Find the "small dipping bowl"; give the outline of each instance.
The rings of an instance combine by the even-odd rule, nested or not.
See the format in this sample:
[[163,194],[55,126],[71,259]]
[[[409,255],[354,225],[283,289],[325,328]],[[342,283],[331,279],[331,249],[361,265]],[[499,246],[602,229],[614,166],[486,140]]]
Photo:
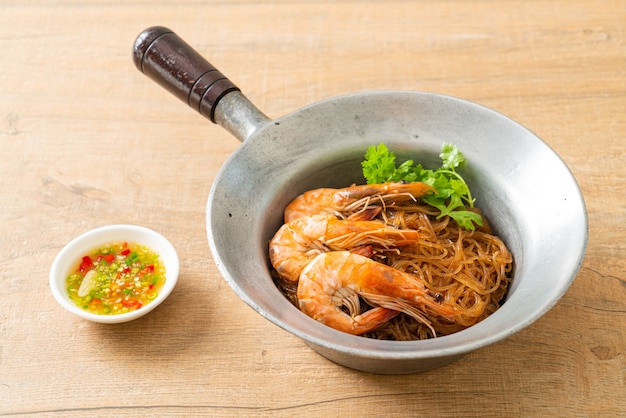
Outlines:
[[[67,244],[59,253],[54,260],[50,272],[49,280],[52,293],[60,305],[68,311],[84,319],[96,322],[110,324],[127,322],[143,316],[150,312],[158,306],[170,295],[176,284],[179,273],[179,258],[173,245],[162,235],[148,228],[132,225],[110,225],[91,230],[77,237]],[[71,300],[67,291],[66,279],[74,270],[83,256],[104,245],[116,242],[126,242],[145,246],[159,255],[166,270],[166,279],[163,287],[156,298],[149,303],[136,310],[125,313],[108,315],[95,314],[82,309]]]

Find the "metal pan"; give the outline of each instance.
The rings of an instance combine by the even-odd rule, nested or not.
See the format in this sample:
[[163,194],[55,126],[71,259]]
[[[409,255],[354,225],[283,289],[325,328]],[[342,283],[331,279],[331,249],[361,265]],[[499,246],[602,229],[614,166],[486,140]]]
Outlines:
[[[206,117],[231,132],[242,144],[229,158],[216,177],[208,199],[206,225],[211,253],[221,273],[239,297],[265,318],[302,339],[316,351],[334,362],[356,369],[378,373],[412,373],[445,365],[472,351],[503,339],[530,325],[554,305],[571,284],[582,262],[587,240],[587,219],[584,202],[576,181],[563,161],[541,140],[522,126],[500,114],[477,104],[438,94],[398,91],[376,91],[351,94],[322,101],[276,119],[270,119],[249,102],[237,87],[168,28],[152,27],[141,33],[134,44],[133,57],[137,68]],[[371,340],[342,333],[318,323],[293,307],[279,292],[272,281],[268,259],[268,241],[282,223],[283,209],[294,197],[306,190],[321,187],[344,187],[353,183],[363,183],[359,165],[367,147],[384,142],[402,159],[411,158],[427,166],[438,167],[438,155],[442,142],[455,143],[469,160],[462,173],[494,229],[505,241],[515,256],[514,278],[503,307],[484,321],[456,334],[425,341],[404,342]]]

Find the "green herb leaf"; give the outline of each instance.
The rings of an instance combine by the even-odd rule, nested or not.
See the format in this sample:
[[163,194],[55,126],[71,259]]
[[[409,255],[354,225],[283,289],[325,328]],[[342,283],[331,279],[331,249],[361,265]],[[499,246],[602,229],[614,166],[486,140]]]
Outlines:
[[471,211],[465,210],[456,210],[449,213],[448,214],[451,218],[455,220],[460,227],[470,231],[476,229],[474,223],[478,225],[482,225],[482,217],[477,213]]
[[365,158],[362,164],[363,175],[369,184],[383,183],[392,180],[389,180],[396,171],[395,159],[395,155],[389,152],[388,148],[382,143],[377,147],[373,146],[369,147],[366,153]]
[[444,143],[442,147],[440,155],[439,155],[443,162],[442,167],[443,169],[452,170],[452,171],[465,161],[465,159],[463,155],[460,151],[455,145]]
[[475,225],[482,225],[482,217],[477,213],[466,209],[466,205],[473,209],[474,200],[467,184],[455,169],[465,162],[465,158],[459,149],[455,145],[444,143],[439,156],[442,160],[442,166],[436,170],[425,169],[421,164],[414,165],[413,160],[408,160],[396,167],[396,156],[382,143],[377,146],[368,147],[362,166],[363,174],[368,184],[384,183],[392,181],[423,182],[436,189],[437,193],[427,195],[421,198],[426,203],[440,210],[439,218],[449,215],[461,227],[468,230],[475,230]]

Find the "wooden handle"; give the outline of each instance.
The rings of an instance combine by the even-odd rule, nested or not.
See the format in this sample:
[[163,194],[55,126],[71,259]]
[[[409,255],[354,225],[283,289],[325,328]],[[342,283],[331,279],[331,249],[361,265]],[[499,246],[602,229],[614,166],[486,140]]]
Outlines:
[[189,45],[168,28],[157,26],[144,30],[136,39],[133,48],[133,59],[136,66],[140,71],[185,102],[191,107],[215,123],[215,109],[218,102],[228,93],[241,90]]

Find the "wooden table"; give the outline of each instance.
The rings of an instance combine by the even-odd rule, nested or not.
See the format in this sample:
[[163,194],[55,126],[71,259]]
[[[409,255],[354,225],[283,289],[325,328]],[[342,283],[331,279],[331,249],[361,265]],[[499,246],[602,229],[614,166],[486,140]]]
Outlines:
[[[4,0],[0,6],[0,182],[0,415],[79,416],[375,416],[625,416],[626,238],[626,8],[623,1],[562,0],[544,1],[250,1],[33,1]],[[446,367],[415,375],[385,376],[352,371],[325,360],[295,337],[263,319],[239,299],[217,272],[208,248],[204,220],[207,195],[217,170],[240,143],[225,131],[202,118],[136,71],[131,60],[131,46],[138,32],[152,25],[166,25],[180,34],[243,89],[248,98],[273,118],[315,101],[352,91],[390,89],[433,91],[476,101],[508,115],[541,136],[569,164],[585,195],[589,219],[589,242],[585,260],[573,285],[557,305],[536,323],[506,340],[473,353]],[[55,255],[70,239],[92,228],[115,223],[133,223],[153,228],[172,240],[182,259],[180,281],[171,297],[147,317],[123,325],[109,326],[86,322],[67,313],[54,300],[48,286],[48,272]]]

